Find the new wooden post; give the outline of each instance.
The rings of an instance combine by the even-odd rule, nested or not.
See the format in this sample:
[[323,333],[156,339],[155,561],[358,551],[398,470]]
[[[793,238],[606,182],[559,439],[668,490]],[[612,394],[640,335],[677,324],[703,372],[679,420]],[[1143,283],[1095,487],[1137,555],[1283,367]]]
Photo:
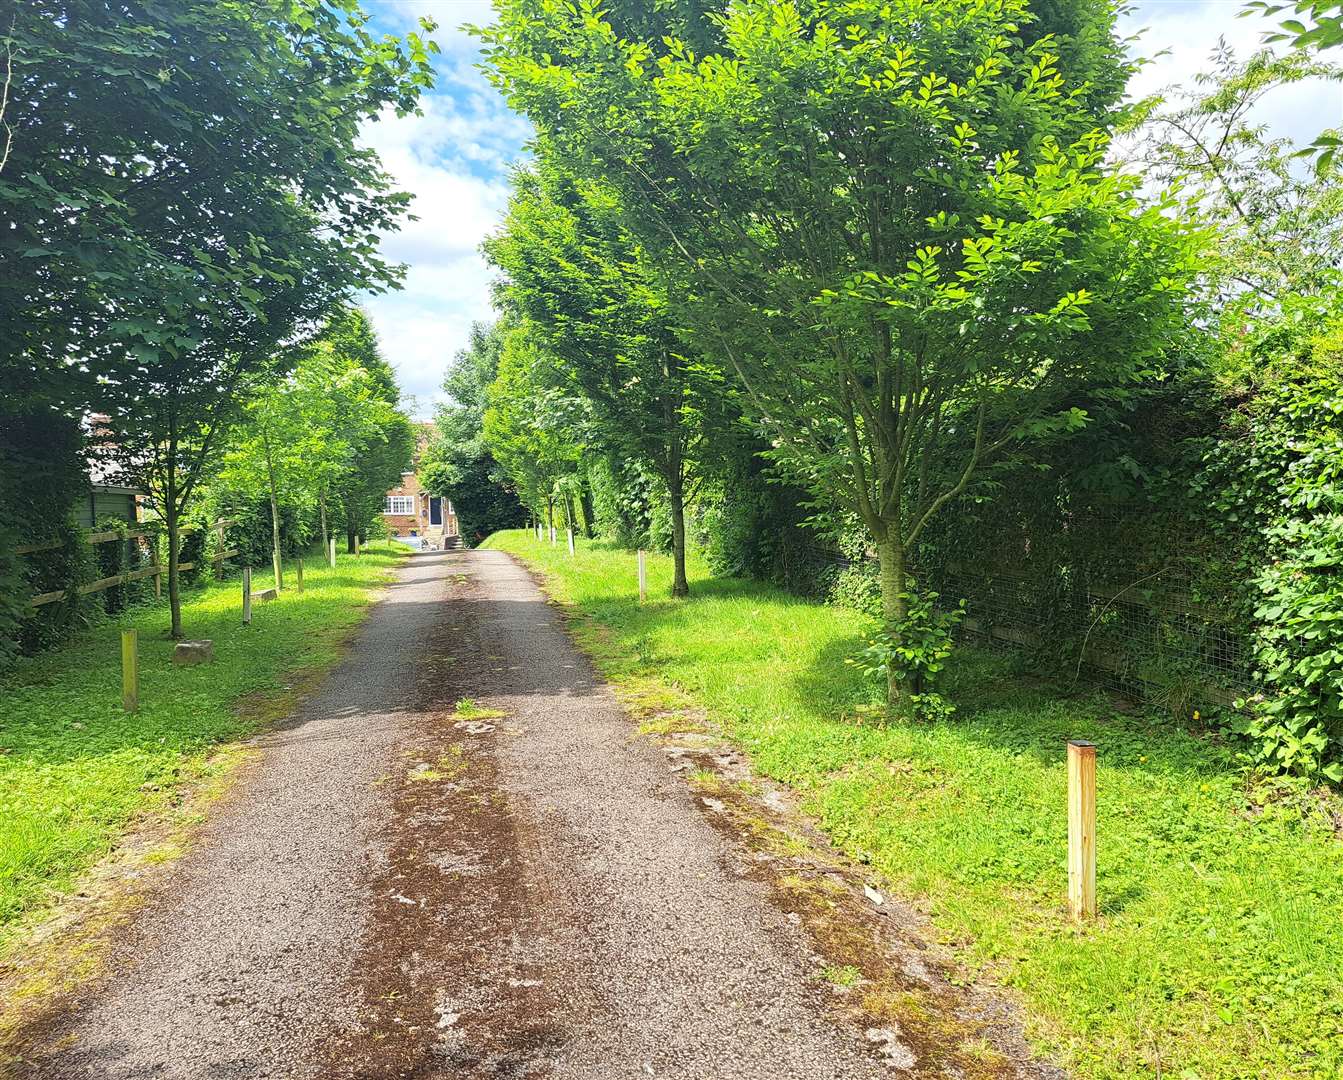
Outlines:
[[251,620],[251,571],[250,567],[244,567],[242,579],[242,620],[244,624],[250,624]]
[[644,549],[639,549],[637,553],[638,581],[639,597],[640,603],[646,600],[647,585],[646,568],[646,558]]
[[295,573],[296,591],[302,594],[303,588],[303,561],[301,557],[296,559],[295,568]]
[[575,541],[573,529],[569,528],[567,531],[567,539],[568,549],[570,556],[575,556]]
[[1097,912],[1096,895],[1096,749],[1093,743],[1074,739],[1067,746],[1069,849],[1068,862],[1069,906],[1075,919],[1093,918]]
[[336,566],[336,539],[332,536],[329,540],[329,564],[333,570]]
[[122,704],[125,712],[137,712],[139,703],[138,662],[138,629],[122,629],[121,638],[122,662]]

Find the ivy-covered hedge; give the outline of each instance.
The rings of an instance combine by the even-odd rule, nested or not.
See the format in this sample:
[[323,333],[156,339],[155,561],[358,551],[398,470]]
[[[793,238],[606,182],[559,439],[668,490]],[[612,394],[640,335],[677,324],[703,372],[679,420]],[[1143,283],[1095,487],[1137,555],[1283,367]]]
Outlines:
[[[70,520],[71,509],[87,487],[78,423],[51,410],[20,405],[16,399],[0,399],[0,668],[22,653],[35,651],[60,639],[78,620],[81,600],[77,597],[31,610],[27,602],[34,593],[54,590],[85,579],[87,547]],[[16,547],[54,539],[62,541],[58,549],[21,555],[16,553]]]

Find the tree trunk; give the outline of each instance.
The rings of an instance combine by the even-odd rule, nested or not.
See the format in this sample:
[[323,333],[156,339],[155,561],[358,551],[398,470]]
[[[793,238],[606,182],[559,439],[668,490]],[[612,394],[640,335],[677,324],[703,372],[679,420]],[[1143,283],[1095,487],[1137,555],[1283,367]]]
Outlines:
[[319,512],[323,559],[326,558],[329,550],[329,533],[328,528],[325,487],[319,491]]
[[564,498],[564,507],[566,519],[566,528],[572,529],[577,533],[578,529],[575,511],[575,502],[571,492],[566,491]]
[[[877,545],[880,568],[880,586],[883,614],[888,633],[894,633],[897,626],[907,615],[907,580],[905,547],[897,525],[887,526],[887,534]],[[909,697],[911,690],[903,680],[897,678],[895,664],[890,663],[887,674],[887,714],[889,719],[909,719],[912,713]]]
[[277,486],[271,449],[269,439],[263,427],[263,447],[265,454],[269,497],[272,520],[272,554],[274,582],[277,593],[283,586],[282,561]]
[[686,572],[686,546],[684,512],[684,492],[682,479],[677,475],[669,485],[669,496],[672,530],[672,540],[674,571],[671,593],[672,597],[683,597],[689,594],[688,582]]
[[281,550],[280,527],[278,517],[278,503],[273,488],[270,497],[270,504],[272,519],[272,545],[274,581],[277,591],[283,589],[282,555]]
[[583,519],[583,529],[586,539],[593,539],[595,535],[594,512],[592,495],[588,486],[584,484],[580,490],[580,503]]
[[181,640],[184,636],[182,624],[179,579],[180,532],[176,500],[176,492],[172,491],[164,506],[168,540],[168,591],[171,621],[170,635],[173,640]]

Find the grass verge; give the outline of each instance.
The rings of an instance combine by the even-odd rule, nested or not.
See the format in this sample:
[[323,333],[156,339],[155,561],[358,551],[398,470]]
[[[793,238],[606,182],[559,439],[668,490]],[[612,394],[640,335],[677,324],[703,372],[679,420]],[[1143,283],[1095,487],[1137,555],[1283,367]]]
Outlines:
[[[1211,737],[1139,714],[1124,714],[1100,694],[1065,695],[1058,687],[1011,674],[1002,659],[964,651],[955,656],[949,693],[959,712],[945,724],[884,726],[869,719],[875,689],[842,660],[858,651],[871,624],[854,612],[804,601],[759,583],[712,578],[692,559],[690,600],[671,601],[669,559],[649,558],[649,603],[638,604],[634,554],[581,543],[577,556],[519,531],[497,534],[487,544],[514,554],[545,575],[555,598],[580,612],[577,634],[610,679],[645,692],[651,679],[677,688],[751,754],[757,769],[802,791],[806,807],[844,851],[883,874],[894,890],[920,905],[969,969],[1020,990],[1028,1013],[1028,1033],[1038,1048],[1081,1076],[1105,1080],[1160,1076],[1192,1080],[1343,1075],[1343,845],[1335,825],[1343,816],[1338,797],[1249,784],[1230,750]],[[1078,928],[1066,917],[1065,741],[1073,737],[1098,742],[1099,919]]]
[[[304,593],[294,592],[291,573],[286,575],[287,588],[276,601],[254,604],[252,625],[242,626],[240,589],[237,580],[209,585],[184,597],[183,620],[188,637],[213,639],[216,659],[210,666],[174,667],[166,603],[134,609],[112,624],[97,627],[60,649],[25,662],[0,683],[0,960],[55,898],[66,892],[85,870],[114,847],[132,821],[169,809],[188,783],[215,776],[238,756],[217,754],[220,744],[241,737],[289,710],[297,687],[336,662],[348,634],[404,552],[393,549],[339,557],[334,571],[317,556],[305,561]],[[121,709],[120,628],[139,628],[140,709],[129,715]]]

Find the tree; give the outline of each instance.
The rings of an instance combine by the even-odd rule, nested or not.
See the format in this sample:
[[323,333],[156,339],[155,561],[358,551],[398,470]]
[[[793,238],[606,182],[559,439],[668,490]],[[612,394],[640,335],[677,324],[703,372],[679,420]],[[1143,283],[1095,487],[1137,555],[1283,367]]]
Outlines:
[[0,375],[6,394],[73,413],[92,407],[105,414],[126,474],[148,488],[167,525],[172,634],[182,635],[177,575],[179,522],[240,406],[239,392],[272,378],[291,345],[355,290],[396,285],[400,271],[377,256],[377,235],[397,226],[408,198],[391,190],[374,154],[356,143],[361,125],[388,107],[408,111],[432,79],[428,45],[415,33],[403,40],[373,36],[354,0],[264,0],[242,5],[183,0],[36,0],[19,6],[6,42],[13,45],[13,146],[0,185],[6,219],[0,228]]
[[504,335],[502,325],[476,322],[472,325],[468,347],[458,351],[444,379],[443,388],[447,401],[437,409],[435,435],[420,461],[419,476],[422,487],[434,494],[450,498],[457,513],[461,533],[468,542],[479,540],[495,531],[520,525],[525,520],[525,511],[486,444],[483,431],[489,386],[497,376]]
[[[678,266],[693,340],[702,354],[722,357],[743,386],[750,414],[792,477],[858,512],[880,557],[883,611],[897,640],[911,602],[908,555],[930,520],[961,494],[981,467],[1029,438],[1085,424],[1085,414],[1064,404],[1079,381],[1122,389],[1156,364],[1166,330],[1179,324],[1190,251],[1182,227],[1137,198],[1138,181],[1104,168],[1111,104],[1096,86],[1123,86],[1110,14],[1090,24],[1093,49],[1046,34],[1019,35],[1038,21],[1022,0],[990,5],[880,0],[798,3],[749,0],[707,17],[714,32],[703,54],[674,34],[622,38],[615,28],[626,15],[507,0],[496,27],[483,33],[500,84],[577,175],[618,186],[621,219],[663,265]],[[892,664],[887,692],[893,711],[908,711],[907,697]],[[954,463],[945,459],[967,431],[966,450]]]
[[560,381],[554,370],[555,360],[538,346],[539,337],[521,321],[510,320],[505,328],[497,375],[488,390],[482,428],[485,444],[513,484],[522,502],[553,527],[556,489],[560,481],[577,470],[583,451],[578,435],[582,422],[582,404],[555,389]]
[[1343,68],[1298,54],[1281,57],[1263,49],[1242,62],[1223,44],[1212,55],[1208,71],[1197,74],[1194,86],[1150,107],[1134,157],[1146,175],[1180,190],[1182,216],[1214,224],[1198,270],[1216,292],[1218,310],[1236,316],[1273,311],[1291,294],[1316,293],[1334,286],[1343,242],[1343,192],[1338,164],[1321,158],[1312,172],[1297,166],[1298,151],[1288,140],[1270,137],[1266,127],[1253,121],[1256,108],[1276,91],[1307,79],[1343,77]]
[[687,596],[685,506],[703,473],[700,467],[706,444],[726,427],[728,396],[720,372],[695,358],[676,334],[666,283],[650,267],[639,244],[620,224],[611,193],[595,185],[575,185],[546,152],[543,142],[536,166],[515,175],[513,196],[502,232],[485,242],[486,254],[507,275],[500,294],[526,316],[526,324],[540,334],[541,347],[559,361],[557,372],[588,404],[588,432],[603,449],[644,462],[665,485],[672,522],[673,596]]

